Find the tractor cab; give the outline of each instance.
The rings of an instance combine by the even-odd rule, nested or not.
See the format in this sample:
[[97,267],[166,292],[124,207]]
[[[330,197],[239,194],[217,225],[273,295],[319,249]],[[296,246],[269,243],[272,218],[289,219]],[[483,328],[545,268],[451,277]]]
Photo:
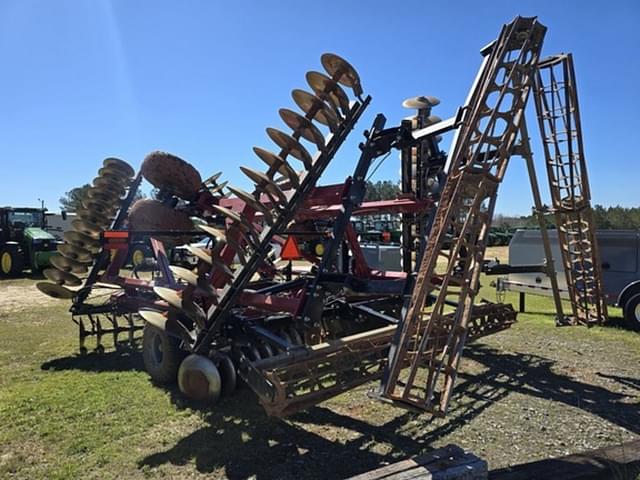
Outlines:
[[57,242],[51,234],[45,231],[45,209],[33,208],[17,208],[5,207],[0,209],[0,274],[7,276],[19,274],[25,268],[30,268],[34,271],[40,270],[49,264],[49,259],[56,251]]

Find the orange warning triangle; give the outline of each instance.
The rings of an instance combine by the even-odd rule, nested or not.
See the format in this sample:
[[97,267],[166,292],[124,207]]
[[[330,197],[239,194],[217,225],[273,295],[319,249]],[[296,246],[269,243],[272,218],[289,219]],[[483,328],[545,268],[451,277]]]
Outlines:
[[282,248],[281,255],[281,260],[297,260],[303,258],[297,243],[295,236],[291,235],[287,237],[287,238]]

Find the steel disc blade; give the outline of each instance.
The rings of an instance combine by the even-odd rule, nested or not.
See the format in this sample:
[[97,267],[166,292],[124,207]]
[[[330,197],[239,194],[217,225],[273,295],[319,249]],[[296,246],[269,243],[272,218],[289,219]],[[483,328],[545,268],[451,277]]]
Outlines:
[[285,152],[300,160],[304,163],[306,170],[311,170],[313,163],[312,155],[299,142],[289,135],[275,128],[267,128],[266,130],[269,137]]
[[65,257],[78,262],[85,263],[93,263],[93,255],[90,251],[80,247],[68,244],[64,244],[62,245],[58,245],[57,248],[58,252]]
[[209,187],[209,192],[213,195],[214,195],[220,192],[228,185],[228,181],[226,181],[211,187]]
[[328,126],[332,132],[336,131],[339,123],[337,116],[327,105],[324,101],[315,95],[300,89],[296,89],[292,91],[292,96],[298,107],[308,115],[314,112],[312,117],[321,123]]
[[154,287],[153,290],[156,295],[163,300],[173,307],[177,309],[182,310],[182,299],[176,290],[164,287]]
[[64,233],[63,237],[66,242],[70,244],[84,249],[90,251],[96,252],[100,250],[101,246],[99,241],[92,237],[84,234],[80,232],[71,230]]
[[57,269],[64,272],[78,274],[82,274],[87,273],[88,269],[87,265],[70,259],[59,254],[56,254],[51,257],[49,261],[52,266]]
[[230,192],[240,199],[254,210],[261,213],[267,223],[271,224],[273,223],[273,219],[268,209],[251,194],[237,187],[231,186],[227,187]]
[[277,185],[266,175],[262,172],[260,172],[245,166],[240,166],[241,171],[255,183],[260,191],[261,189],[266,193],[270,194],[278,199],[283,204],[287,204],[287,198]]
[[218,213],[222,215],[230,220],[235,223],[242,224],[244,223],[240,215],[236,212],[228,208],[218,205],[212,205],[211,208]]
[[76,218],[71,222],[72,228],[76,231],[88,236],[94,239],[99,239],[100,235],[103,230],[103,228],[96,224],[90,222],[81,218]]
[[320,131],[310,120],[295,112],[289,109],[281,108],[279,113],[283,121],[293,130],[298,133],[304,138],[310,142],[315,144],[321,151],[325,146],[325,141],[324,137]]
[[259,147],[252,147],[257,156],[266,163],[269,167],[274,169],[289,180],[296,188],[299,186],[299,178],[297,174],[286,161],[274,153]]
[[218,179],[221,177],[222,173],[223,172],[218,172],[212,175],[203,182],[206,185],[210,184],[215,185]]
[[427,96],[415,96],[407,99],[403,101],[402,106],[406,108],[415,109],[420,110],[430,108],[439,104],[440,100],[435,97]]
[[172,265],[170,268],[173,273],[176,277],[185,281],[193,286],[198,286],[198,275],[191,270],[181,267]]
[[146,322],[162,331],[166,331],[166,327],[167,319],[166,315],[160,312],[149,310],[139,310],[139,314]]
[[199,259],[210,265],[214,264],[213,263],[211,256],[211,254],[203,249],[191,245],[187,245],[187,250]]
[[135,173],[134,169],[126,162],[120,159],[113,157],[108,157],[103,162],[103,166],[112,168],[120,171],[128,177],[134,177]]
[[54,268],[48,268],[43,270],[43,275],[49,280],[53,282],[57,283],[61,285],[78,286],[82,284],[82,280],[73,274],[61,271]]
[[349,101],[347,95],[337,82],[336,82],[322,73],[314,71],[309,71],[306,75],[307,82],[317,96],[322,99],[327,101],[333,106],[336,111],[341,111],[346,115],[349,111]]
[[335,54],[330,53],[326,53],[321,56],[321,63],[329,75],[343,85],[352,88],[354,92],[358,96],[362,94],[362,90],[360,78],[356,70],[351,64],[341,57]]
[[436,124],[442,121],[442,118],[436,115],[431,115],[426,119],[425,124],[425,126],[428,126]]
[[38,282],[36,285],[39,291],[53,298],[60,299],[72,299],[76,292],[55,283],[43,282]]
[[209,236],[216,240],[216,242],[221,242],[219,241],[225,242],[227,241],[225,233],[221,230],[215,228],[208,225],[200,224],[196,224],[196,228],[205,232]]

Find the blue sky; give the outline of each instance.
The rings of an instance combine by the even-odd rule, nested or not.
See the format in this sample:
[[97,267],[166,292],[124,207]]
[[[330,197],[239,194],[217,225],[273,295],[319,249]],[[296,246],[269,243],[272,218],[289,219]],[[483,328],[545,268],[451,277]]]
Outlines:
[[[37,205],[40,197],[49,209],[57,211],[60,194],[93,178],[104,157],[117,156],[138,167],[147,152],[158,149],[175,153],[195,165],[205,177],[221,169],[232,184],[248,186],[238,165],[262,166],[250,148],[255,145],[275,150],[265,133],[266,126],[283,127],[277,109],[295,106],[289,94],[293,88],[306,88],[305,71],[321,69],[319,56],[332,51],[347,58],[360,73],[364,89],[374,101],[331,166],[322,183],[342,181],[354,168],[362,132],[381,111],[393,126],[410,113],[400,106],[404,98],[421,94],[438,96],[443,102],[434,112],[447,119],[464,100],[480,64],[479,49],[497,36],[501,26],[516,15],[537,16],[548,28],[543,55],[572,51],[575,59],[586,149],[594,203],[609,205],[640,206],[637,144],[640,73],[640,1],[544,1],[366,2],[344,1],[304,2],[256,2],[85,0],[0,0],[0,168],[0,205]],[[500,194],[498,213],[529,213],[531,198],[521,159],[514,157]],[[396,179],[399,163],[394,153],[377,172],[374,179]],[[543,172],[536,124],[531,116],[529,124],[541,176]]]

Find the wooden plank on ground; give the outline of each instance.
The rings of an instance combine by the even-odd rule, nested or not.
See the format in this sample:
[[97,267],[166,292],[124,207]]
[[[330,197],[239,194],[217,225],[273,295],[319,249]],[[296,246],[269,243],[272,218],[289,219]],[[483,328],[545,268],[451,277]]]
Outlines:
[[483,480],[487,479],[488,466],[485,461],[455,445],[451,444],[428,453],[355,476],[350,480]]
[[640,439],[630,442],[572,455],[533,462],[495,470],[490,472],[489,479],[494,480],[514,480],[560,478],[564,480],[583,479],[617,479],[624,480],[629,479],[634,480],[640,477]]

